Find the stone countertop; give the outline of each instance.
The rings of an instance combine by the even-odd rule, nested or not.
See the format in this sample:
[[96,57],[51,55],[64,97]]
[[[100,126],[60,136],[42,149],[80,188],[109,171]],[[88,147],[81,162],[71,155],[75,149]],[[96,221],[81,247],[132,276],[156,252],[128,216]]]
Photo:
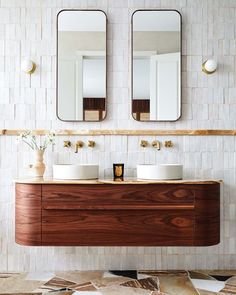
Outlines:
[[28,184],[79,184],[77,185],[88,184],[98,185],[101,184],[112,184],[116,185],[127,184],[136,184],[140,185],[145,184],[211,184],[222,183],[223,181],[219,179],[194,179],[172,180],[141,180],[134,178],[127,178],[123,180],[125,181],[115,181],[112,179],[103,179],[81,180],[62,180],[50,178],[31,178],[27,177],[29,178],[21,178],[14,180],[15,183]]

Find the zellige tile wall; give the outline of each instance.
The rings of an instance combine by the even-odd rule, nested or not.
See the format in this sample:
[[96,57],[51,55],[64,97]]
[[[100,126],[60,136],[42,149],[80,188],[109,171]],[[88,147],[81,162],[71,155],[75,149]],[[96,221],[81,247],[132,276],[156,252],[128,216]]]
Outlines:
[[[131,1],[119,0],[0,0],[0,128],[57,129],[197,129],[236,129],[236,0],[135,0]],[[236,203],[235,156],[236,146],[235,137],[231,136],[179,136],[157,137],[161,141],[171,139],[175,145],[173,149],[162,148],[160,152],[150,147],[145,149],[139,147],[140,138],[152,141],[156,137],[117,136],[79,137],[58,137],[53,151],[49,149],[46,153],[47,175],[51,174],[51,163],[99,163],[101,168],[101,177],[110,176],[112,163],[119,161],[124,162],[127,176],[135,175],[135,167],[137,163],[184,163],[185,178],[221,178],[225,181],[222,189],[221,232],[221,242],[218,246],[193,248],[187,247],[36,247],[23,247],[14,243],[14,190],[13,179],[24,173],[24,167],[33,162],[33,154],[23,146],[15,146],[15,137],[0,136],[0,271],[39,270],[105,269],[188,269],[236,269]],[[183,93],[182,118],[175,123],[142,123],[134,121],[130,114],[130,20],[132,12],[139,8],[172,8],[180,11],[183,18],[183,60],[182,89]],[[56,94],[55,90],[56,48],[56,13],[63,8],[101,8],[108,14],[108,115],[106,121],[99,123],[63,123],[56,118],[55,109]],[[78,154],[61,146],[64,138],[72,141],[94,139],[98,145],[92,150],[85,146]],[[214,75],[206,75],[201,72],[201,62],[210,57],[217,59],[220,66]],[[31,57],[39,67],[31,77],[20,72],[20,62],[25,57]]]

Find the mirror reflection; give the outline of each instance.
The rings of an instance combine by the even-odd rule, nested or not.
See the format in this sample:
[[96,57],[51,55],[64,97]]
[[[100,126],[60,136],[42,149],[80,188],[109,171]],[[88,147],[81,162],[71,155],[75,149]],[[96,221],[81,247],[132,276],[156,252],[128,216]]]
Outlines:
[[63,10],[58,14],[57,31],[58,40],[57,57],[57,112],[58,118],[64,121],[100,121],[104,119],[106,114],[106,21],[107,23],[105,12],[98,10]]
[[180,117],[181,113],[181,16],[176,10],[136,10],[132,17],[132,112],[133,118],[139,121],[175,121]]

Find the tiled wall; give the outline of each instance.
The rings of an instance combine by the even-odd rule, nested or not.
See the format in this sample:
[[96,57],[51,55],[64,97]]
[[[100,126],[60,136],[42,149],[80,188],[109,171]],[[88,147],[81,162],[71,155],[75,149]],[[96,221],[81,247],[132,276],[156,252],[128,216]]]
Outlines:
[[[90,129],[129,129],[179,129],[226,128],[235,130],[236,114],[236,14],[236,0],[132,0],[0,0],[0,128]],[[93,137],[97,143],[95,150],[90,150],[86,147],[79,154],[63,149],[62,145],[63,137],[58,137],[54,151],[46,151],[47,174],[51,174],[50,165],[54,162],[98,162],[101,167],[101,176],[109,176],[111,172],[111,163],[118,161],[125,162],[127,175],[134,175],[136,163],[148,163],[175,162],[184,164],[185,177],[192,178],[208,177],[225,179],[222,194],[221,244],[217,246],[204,248],[146,247],[82,247],[39,247],[24,247],[14,244],[14,187],[11,181],[22,173],[23,167],[32,162],[32,153],[22,146],[16,146],[14,137],[1,136],[0,141],[0,270],[97,269],[108,268],[112,269],[153,268],[163,269],[198,268],[204,269],[221,268],[236,268],[236,183],[235,178],[236,144],[234,136],[193,137],[183,136],[158,137],[162,142],[166,139],[171,139],[175,145],[173,149],[157,151],[150,147],[144,150],[139,147],[140,137],[130,136],[103,136]],[[133,11],[138,8],[172,8],[180,10],[183,17],[183,117],[175,123],[136,123],[130,116],[130,18]],[[108,13],[108,115],[106,121],[99,123],[63,123],[56,119],[55,110],[55,90],[56,34],[55,27],[56,15],[59,10],[66,7],[79,8],[100,8]],[[36,73],[30,77],[20,72],[20,60],[28,55],[39,65]],[[213,75],[204,75],[201,71],[201,62],[208,57],[213,57],[219,61],[219,70]],[[90,138],[84,136],[79,138],[86,141]],[[70,137],[73,142],[79,137]],[[146,137],[151,142],[154,137]]]

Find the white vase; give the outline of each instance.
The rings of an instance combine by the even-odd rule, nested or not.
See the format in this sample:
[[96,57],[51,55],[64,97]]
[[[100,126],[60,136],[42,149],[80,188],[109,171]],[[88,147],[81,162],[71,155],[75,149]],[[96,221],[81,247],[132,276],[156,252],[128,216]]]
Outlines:
[[36,150],[35,153],[35,162],[32,168],[33,170],[33,176],[36,177],[43,177],[45,170],[46,167],[45,166],[44,161],[43,163],[44,150]]

